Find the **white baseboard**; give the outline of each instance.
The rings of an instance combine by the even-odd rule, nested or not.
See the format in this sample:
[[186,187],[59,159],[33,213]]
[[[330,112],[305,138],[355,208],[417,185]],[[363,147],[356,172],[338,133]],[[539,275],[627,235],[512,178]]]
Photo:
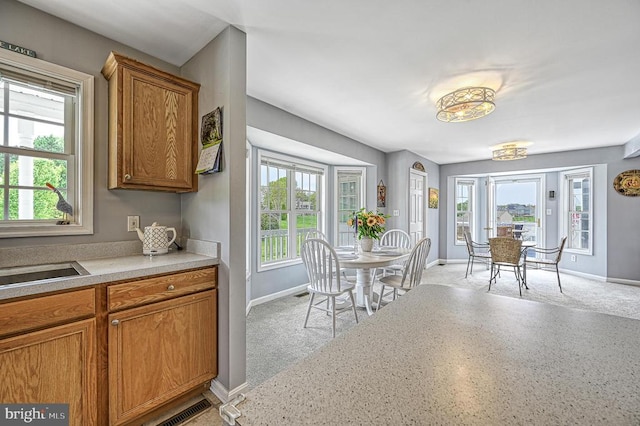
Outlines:
[[606,282],[617,283],[629,285],[640,286],[640,281],[638,280],[632,280],[619,278],[607,277]]
[[210,388],[211,392],[223,403],[226,403],[233,399],[236,396],[246,389],[247,389],[248,385],[246,382],[232,390],[228,391],[220,382],[215,379],[211,382]]
[[298,294],[303,292],[307,290],[308,283],[307,283],[291,288],[275,293],[271,294],[255,299],[251,300],[247,306],[246,313],[248,315],[251,308],[258,305],[287,296]]
[[596,281],[605,282],[607,281],[606,277],[601,276],[587,273],[560,268],[559,271],[560,272],[570,275],[578,276],[579,277],[589,279]]
[[436,260],[426,265],[426,269],[428,269],[435,266],[439,266],[441,264],[441,260],[440,259],[436,259]]
[[449,264],[454,264],[467,263],[468,261],[468,259],[439,259],[438,261],[440,265]]

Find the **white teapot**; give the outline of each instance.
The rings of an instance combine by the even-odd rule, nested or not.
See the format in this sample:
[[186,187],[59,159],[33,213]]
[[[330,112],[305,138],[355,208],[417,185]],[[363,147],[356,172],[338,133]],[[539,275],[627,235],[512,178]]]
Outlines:
[[[155,221],[152,225],[144,228],[144,234],[138,227],[136,230],[140,239],[143,243],[143,255],[156,255],[168,253],[168,248],[176,240],[176,232],[175,228],[169,228],[165,226],[160,226]],[[169,239],[167,232],[172,232],[173,236]]]

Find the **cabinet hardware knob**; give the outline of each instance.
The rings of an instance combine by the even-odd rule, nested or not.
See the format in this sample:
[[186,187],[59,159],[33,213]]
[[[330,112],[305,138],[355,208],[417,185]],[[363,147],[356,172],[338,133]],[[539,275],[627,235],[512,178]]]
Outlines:
[[131,175],[129,174],[125,174],[124,177],[125,180],[129,180],[131,179]]
[[175,288],[175,286],[173,285],[169,285],[167,288],[167,290],[174,290]]
[[111,323],[114,327],[115,326],[119,325],[120,321],[116,319],[114,321],[113,319]]

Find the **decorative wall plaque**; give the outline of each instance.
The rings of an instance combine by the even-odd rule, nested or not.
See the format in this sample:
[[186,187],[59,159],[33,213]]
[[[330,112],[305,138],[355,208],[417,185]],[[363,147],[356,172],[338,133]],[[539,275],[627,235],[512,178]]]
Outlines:
[[640,170],[628,170],[621,173],[614,179],[613,184],[615,190],[619,193],[626,196],[640,196]]
[[412,166],[413,169],[418,170],[424,172],[425,170],[425,169],[422,163],[418,162],[414,162],[414,164]]

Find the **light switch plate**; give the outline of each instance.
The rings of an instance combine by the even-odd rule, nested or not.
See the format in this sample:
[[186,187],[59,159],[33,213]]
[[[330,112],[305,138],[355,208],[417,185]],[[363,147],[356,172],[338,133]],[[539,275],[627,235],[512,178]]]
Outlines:
[[552,215],[552,210],[550,209],[546,209],[546,215]]
[[399,215],[399,210],[393,210],[392,216],[393,215],[394,217],[398,217]]

